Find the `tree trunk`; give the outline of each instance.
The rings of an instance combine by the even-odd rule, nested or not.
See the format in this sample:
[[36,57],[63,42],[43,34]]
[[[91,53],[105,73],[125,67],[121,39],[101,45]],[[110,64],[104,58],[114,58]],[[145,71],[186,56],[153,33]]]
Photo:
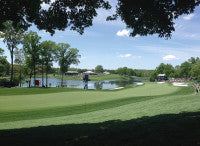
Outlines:
[[21,63],[20,65],[20,88],[21,86],[21,80],[22,68]]
[[62,78],[61,83],[61,87],[63,87],[63,71],[62,73]]
[[43,62],[42,65],[42,87],[44,87],[44,71]]
[[36,77],[36,72],[35,74],[36,70],[36,65],[34,63],[34,87],[36,87],[36,81],[35,83]]
[[10,86],[11,88],[13,85],[13,49],[12,47],[10,52],[11,54],[11,73]]
[[46,66],[46,89],[48,86],[48,70]]
[[30,75],[29,87],[30,89],[31,83],[32,71],[32,69]]

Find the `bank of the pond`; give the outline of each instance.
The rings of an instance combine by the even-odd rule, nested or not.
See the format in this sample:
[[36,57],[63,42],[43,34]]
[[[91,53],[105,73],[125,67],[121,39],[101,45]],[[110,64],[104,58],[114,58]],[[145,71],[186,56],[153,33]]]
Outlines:
[[[95,81],[90,81],[86,82],[78,80],[63,80],[63,87],[71,88],[88,89],[103,90],[108,89],[112,89],[122,87],[124,87],[128,85],[132,85],[139,81],[140,80],[135,81],[134,79],[124,80],[126,79],[113,79],[115,80],[111,80]],[[61,79],[49,78],[48,79],[47,86],[50,87],[61,87]],[[46,78],[42,80],[42,79],[43,78],[36,78],[38,85],[37,83],[36,87],[42,87],[42,85],[44,85],[45,88],[46,86]],[[34,87],[34,78],[31,78],[30,86],[33,87]],[[23,87],[29,87],[29,83],[24,83],[20,86]],[[43,81],[44,84],[42,84],[42,81]]]

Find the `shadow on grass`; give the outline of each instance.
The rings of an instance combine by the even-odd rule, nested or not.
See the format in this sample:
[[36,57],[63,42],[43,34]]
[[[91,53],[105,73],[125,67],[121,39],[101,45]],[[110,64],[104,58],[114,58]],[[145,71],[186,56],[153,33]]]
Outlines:
[[168,146],[175,145],[187,146],[200,145],[200,112],[192,112],[190,113],[170,114],[166,114],[149,117],[144,117],[136,119],[125,121],[115,120],[117,121],[109,121],[100,123],[70,124],[62,125],[54,126],[56,125],[40,127],[9,130],[4,130],[0,131],[0,139],[1,145],[29,145],[27,146],[34,145],[154,145],[152,146],[159,145],[164,145]]

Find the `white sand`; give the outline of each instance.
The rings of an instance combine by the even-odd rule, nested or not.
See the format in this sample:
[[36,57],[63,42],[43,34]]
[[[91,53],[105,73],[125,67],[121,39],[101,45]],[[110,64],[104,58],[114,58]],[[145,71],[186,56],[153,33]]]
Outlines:
[[108,89],[111,90],[123,89],[125,87],[117,87],[119,88]]
[[136,85],[143,85],[145,83],[136,83]]
[[162,84],[166,82],[164,82],[157,82],[157,84]]
[[174,81],[173,86],[184,86],[185,87],[189,85],[185,83],[179,83],[175,82]]

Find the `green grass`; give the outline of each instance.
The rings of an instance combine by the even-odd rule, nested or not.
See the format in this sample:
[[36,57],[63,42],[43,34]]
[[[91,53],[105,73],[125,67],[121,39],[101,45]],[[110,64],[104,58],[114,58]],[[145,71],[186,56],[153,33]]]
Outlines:
[[[15,94],[3,96],[3,93],[8,93],[4,89],[0,89],[1,96],[0,97],[0,136],[2,141],[12,145],[19,143],[19,145],[26,145],[31,142],[37,145],[121,145],[196,145],[200,140],[200,96],[194,94],[194,89],[190,87],[174,87],[168,84],[145,83],[145,85],[116,91],[94,91],[80,90],[62,89],[59,92],[54,89],[47,89],[48,93],[39,89],[35,89],[34,94],[27,95],[20,89],[10,89],[10,92],[14,91],[21,90],[21,96],[19,91]],[[44,94],[35,94],[36,90]],[[28,90],[34,90],[33,88]]]
[[0,99],[2,95],[3,96],[19,95],[26,95],[41,94],[56,93],[63,92],[76,91],[80,91],[83,89],[71,88],[58,88],[54,87],[52,88],[4,88],[0,89]]
[[[180,94],[178,95],[182,95],[186,92],[188,95],[188,90],[190,94],[191,89],[186,89],[182,88],[184,89],[179,90],[175,93],[168,94],[164,95],[148,96],[142,96],[125,98],[121,98],[113,100],[97,102],[84,104],[74,105],[76,106],[71,106],[55,107],[31,110],[26,110],[25,112],[21,111],[13,112],[0,112],[0,122],[18,121],[25,120],[38,119],[54,117],[59,117],[63,116],[79,114],[84,113],[91,112],[99,110],[108,109],[125,105],[131,103],[135,103],[150,100],[161,97],[170,96]],[[11,116],[12,118],[12,119],[10,118]]]

